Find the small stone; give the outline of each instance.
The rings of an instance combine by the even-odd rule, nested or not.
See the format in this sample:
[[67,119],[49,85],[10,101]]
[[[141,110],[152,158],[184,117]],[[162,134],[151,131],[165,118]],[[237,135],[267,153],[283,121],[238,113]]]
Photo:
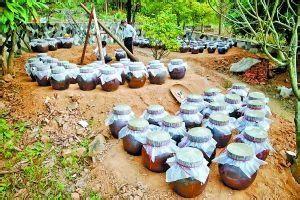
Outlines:
[[88,123],[88,122],[84,120],[81,120],[77,123],[84,128],[87,128],[89,124]]
[[106,141],[104,136],[100,134],[98,135],[94,138],[94,139],[89,145],[89,155],[90,157],[94,157],[102,153],[102,152],[105,148],[105,145]]
[[9,74],[3,76],[3,80],[8,83],[9,82],[13,81],[13,77]]
[[80,195],[77,193],[72,193],[71,196],[72,200],[80,200]]
[[72,150],[70,149],[63,149],[61,153],[61,154],[63,157],[67,157],[71,155],[72,155]]

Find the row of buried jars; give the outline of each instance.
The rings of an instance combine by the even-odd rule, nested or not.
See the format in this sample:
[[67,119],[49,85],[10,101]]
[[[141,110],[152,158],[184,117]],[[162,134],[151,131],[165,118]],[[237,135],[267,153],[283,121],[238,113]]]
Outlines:
[[[219,173],[224,184],[231,188],[240,190],[246,188],[252,184],[261,165],[265,164],[265,160],[271,150],[273,150],[268,138],[268,132],[270,125],[270,121],[268,117],[271,113],[267,104],[268,100],[263,93],[257,92],[249,92],[249,89],[243,83],[236,83],[228,90],[226,95],[222,94],[220,89],[216,88],[209,88],[205,90],[203,95],[191,94],[183,101],[180,107],[180,111],[174,115],[169,114],[161,105],[151,105],[145,110],[140,118],[136,118],[129,105],[119,105],[115,106],[107,118],[105,123],[109,128],[112,135],[116,138],[122,139],[124,150],[130,154],[135,156],[142,155],[142,162],[145,167],[154,172],[166,172],[166,180],[171,186],[175,192],[184,197],[194,197],[202,193],[208,181],[210,162],[215,162],[219,164]],[[226,147],[216,158],[216,148],[223,148]],[[234,138],[233,143],[228,144],[232,138],[233,132],[239,132]]]
[[100,60],[79,68],[76,64],[69,63],[68,61],[60,61],[47,55],[46,53],[39,53],[36,57],[28,59],[25,67],[27,74],[31,77],[32,81],[36,81],[39,86],[47,86],[51,85],[55,90],[63,90],[68,88],[70,84],[74,84],[78,83],[80,89],[86,91],[95,89],[98,84],[100,84],[103,90],[108,92],[117,90],[119,87],[127,82],[130,88],[138,88],[143,87],[148,78],[151,84],[157,84],[159,85],[164,84],[169,72],[170,77],[173,79],[181,79],[185,76],[186,70],[186,63],[184,63],[182,59],[172,59],[167,68],[158,60],[151,61],[147,67],[141,62],[131,62],[129,59],[125,58],[120,59],[120,62],[111,64],[111,66],[103,64]]
[[29,44],[33,52],[44,53],[45,53],[49,51],[54,51],[60,48],[71,48],[73,44],[74,39],[70,37],[59,37],[55,38],[37,39],[32,39]]

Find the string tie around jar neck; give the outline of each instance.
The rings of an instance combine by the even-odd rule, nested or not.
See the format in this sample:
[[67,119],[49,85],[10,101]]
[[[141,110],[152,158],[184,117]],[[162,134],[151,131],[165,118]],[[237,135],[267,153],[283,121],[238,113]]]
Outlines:
[[199,110],[198,109],[196,106],[188,105],[189,104],[185,104],[181,105],[180,109],[180,113],[185,114],[194,114],[198,113]]
[[226,110],[226,104],[224,102],[214,101],[215,102],[211,102],[209,106],[210,109],[214,111],[222,111]]
[[189,102],[198,102],[196,103],[201,102],[203,101],[203,99],[201,95],[191,94],[192,95],[188,95],[187,100]]
[[225,97],[225,101],[226,103],[234,105],[237,104],[241,103],[241,97],[239,95],[235,94],[227,94]]
[[257,100],[251,100],[249,101],[248,102],[247,107],[252,110],[262,110],[264,108],[265,104],[263,101]]

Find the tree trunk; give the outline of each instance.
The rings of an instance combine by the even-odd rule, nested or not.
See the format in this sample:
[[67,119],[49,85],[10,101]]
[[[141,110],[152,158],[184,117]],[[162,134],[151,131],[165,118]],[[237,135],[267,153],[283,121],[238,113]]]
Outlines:
[[12,42],[12,46],[9,52],[8,61],[7,70],[8,68],[8,73],[12,75],[15,75],[14,62],[15,47],[16,45],[16,30],[14,30],[11,37]]
[[126,6],[127,14],[127,22],[130,23],[131,23],[132,19],[131,15],[132,17],[132,1],[131,0],[127,0]]
[[6,74],[8,73],[7,66],[6,50],[6,48],[4,44],[2,48],[1,47],[1,51],[0,54],[1,52],[0,59],[0,68],[2,68],[2,72],[4,76]]
[[223,12],[223,8],[222,7],[224,3],[224,0],[220,0],[219,3],[219,8],[220,10],[219,11],[221,14],[219,14],[219,25],[218,34],[221,35],[222,29],[222,14],[224,14]]
[[299,99],[296,103],[295,117],[294,122],[295,120],[296,137],[297,151],[297,155],[292,166],[291,167],[291,171],[295,180],[299,183],[300,183],[300,154],[299,156],[300,148],[300,103]]

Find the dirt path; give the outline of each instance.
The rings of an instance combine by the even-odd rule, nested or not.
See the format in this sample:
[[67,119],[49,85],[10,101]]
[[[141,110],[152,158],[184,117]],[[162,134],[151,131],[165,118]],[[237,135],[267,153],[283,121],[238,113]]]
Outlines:
[[[138,116],[151,104],[162,104],[170,113],[174,113],[180,108],[169,92],[169,87],[176,83],[184,84],[200,94],[207,86],[216,86],[223,87],[238,79],[215,71],[221,61],[225,63],[223,67],[238,60],[244,56],[254,56],[247,52],[232,48],[226,55],[210,55],[206,53],[199,55],[172,53],[163,61],[167,63],[170,58],[184,58],[190,67],[185,78],[180,81],[168,79],[165,85],[158,86],[147,84],[143,88],[134,90],[130,89],[125,85],[120,87],[116,92],[107,93],[98,88],[96,90],[85,92],[78,89],[77,85],[72,85],[67,91],[55,91],[50,88],[38,87],[36,83],[30,82],[24,71],[24,65],[27,59],[36,54],[26,54],[16,60],[18,77],[14,80],[13,84],[18,90],[16,97],[18,101],[12,108],[12,114],[21,118],[36,120],[41,112],[45,111],[44,99],[55,97],[56,107],[65,108],[70,104],[69,97],[76,97],[82,117],[92,123],[91,129],[104,135],[107,139],[106,150],[99,161],[90,166],[91,178],[88,182],[89,187],[98,192],[105,198],[127,199],[143,197],[145,199],[180,199],[177,195],[173,193],[165,182],[165,175],[150,172],[143,167],[140,158],[130,156],[123,151],[121,142],[110,137],[109,132],[104,123],[107,114],[115,104],[122,103],[129,104]],[[284,154],[285,150],[295,150],[295,143],[294,128],[292,122],[292,113],[280,108],[275,101],[271,101],[271,109],[276,112],[272,117],[273,123],[269,135],[275,150],[267,160],[268,164],[261,169],[254,183],[247,189],[243,191],[233,191],[221,183],[216,165],[212,164],[209,181],[204,193],[196,199],[295,199],[299,198],[300,187],[293,180],[287,164],[285,163]],[[76,47],[69,50],[59,50],[48,54],[60,59],[78,63],[80,58],[82,47]],[[136,49],[137,56],[145,63],[152,59],[148,49]],[[86,63],[96,59],[92,54],[92,49],[88,48]],[[44,129],[55,129],[50,122]],[[107,51],[111,56],[114,46]],[[9,97],[3,98],[8,101]]]

